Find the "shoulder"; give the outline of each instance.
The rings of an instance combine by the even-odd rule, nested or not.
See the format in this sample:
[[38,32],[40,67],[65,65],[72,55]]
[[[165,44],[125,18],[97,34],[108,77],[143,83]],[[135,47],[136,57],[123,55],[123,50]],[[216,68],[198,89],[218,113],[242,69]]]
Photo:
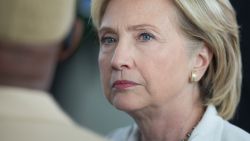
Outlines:
[[201,141],[199,140],[208,141],[237,141],[235,140],[244,141],[250,141],[250,136],[248,133],[241,129],[237,127],[225,120],[221,117],[218,114],[215,107],[213,105],[209,105],[206,110],[201,120],[196,127],[191,135],[190,140],[193,141]]
[[250,141],[250,134],[236,126],[232,124],[227,121],[223,120],[223,124],[222,137],[221,135],[222,139],[222,140],[231,141],[239,140],[242,141]]
[[106,141],[106,139],[100,135],[86,128],[75,125],[76,126],[72,126],[68,131],[68,128],[65,128],[65,136],[69,136],[69,138],[70,136],[69,140],[73,139],[71,137],[75,137],[76,140],[80,140],[78,141],[85,139],[83,140],[94,141]]
[[138,128],[136,124],[134,124],[132,125],[120,128],[117,129],[108,135],[107,138],[111,140],[112,141],[137,141],[138,135]]
[[80,127],[72,129],[72,136],[76,137],[76,140],[81,140],[96,141],[106,141],[106,139],[98,134],[97,134],[92,131],[82,127]]
[[58,123],[37,122],[33,121],[25,121],[27,122],[21,121],[21,122],[14,120],[16,121],[0,121],[0,140],[7,141],[17,141],[15,140],[23,141],[54,141],[80,141],[84,140],[91,141],[105,141],[104,137],[102,137],[99,135],[85,128],[80,127],[71,125],[65,125]]

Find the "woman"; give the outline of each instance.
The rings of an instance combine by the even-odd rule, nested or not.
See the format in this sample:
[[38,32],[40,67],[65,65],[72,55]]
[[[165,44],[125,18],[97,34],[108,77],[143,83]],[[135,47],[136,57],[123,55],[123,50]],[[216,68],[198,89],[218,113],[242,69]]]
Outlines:
[[238,140],[243,141],[250,140],[249,134],[226,121],[232,118],[235,112],[240,97],[241,77],[241,57],[239,47],[239,43],[238,28],[234,11],[228,0],[134,0],[92,0],[92,13],[93,21],[98,30],[100,41],[99,64],[105,96],[114,107],[127,113],[135,120],[136,124],[125,128],[120,129],[111,134],[110,138],[115,141],[230,141]]

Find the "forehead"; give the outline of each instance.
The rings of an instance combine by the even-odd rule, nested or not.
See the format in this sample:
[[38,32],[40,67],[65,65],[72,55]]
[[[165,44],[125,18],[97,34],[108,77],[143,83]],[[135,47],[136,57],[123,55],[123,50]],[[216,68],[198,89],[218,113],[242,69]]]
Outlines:
[[177,18],[176,17],[175,11],[175,7],[172,1],[170,0],[111,0],[107,6],[103,17],[101,22],[101,26],[100,27],[106,26],[108,27],[124,25],[133,25],[148,24],[152,24],[156,26],[161,26],[164,22],[164,25],[174,23]]

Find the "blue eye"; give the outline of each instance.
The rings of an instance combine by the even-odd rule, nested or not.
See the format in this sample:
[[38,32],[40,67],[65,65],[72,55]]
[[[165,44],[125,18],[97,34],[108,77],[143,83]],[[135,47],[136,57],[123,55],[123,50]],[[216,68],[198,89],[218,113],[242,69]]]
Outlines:
[[117,39],[116,39],[112,37],[102,37],[100,41],[101,43],[102,44],[107,45],[112,44],[117,42]]
[[154,37],[152,34],[147,33],[143,33],[139,35],[139,40],[144,41],[149,41],[155,38]]

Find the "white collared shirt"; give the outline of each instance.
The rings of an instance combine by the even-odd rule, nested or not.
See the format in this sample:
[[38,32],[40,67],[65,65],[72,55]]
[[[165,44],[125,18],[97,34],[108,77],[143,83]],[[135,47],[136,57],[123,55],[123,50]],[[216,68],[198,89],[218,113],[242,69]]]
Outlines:
[[[226,121],[221,118],[217,113],[216,109],[213,105],[209,105],[206,110],[201,120],[194,130],[193,131],[189,139],[189,141],[250,141],[250,134]],[[136,124],[133,124],[133,125],[123,128],[118,129],[108,136],[106,137],[109,139],[113,141],[139,141],[139,130]]]
[[8,87],[0,86],[0,140],[3,141],[104,141],[104,139],[88,130],[79,127],[58,107],[56,103],[50,95],[44,92],[40,91],[33,90],[20,88]]

